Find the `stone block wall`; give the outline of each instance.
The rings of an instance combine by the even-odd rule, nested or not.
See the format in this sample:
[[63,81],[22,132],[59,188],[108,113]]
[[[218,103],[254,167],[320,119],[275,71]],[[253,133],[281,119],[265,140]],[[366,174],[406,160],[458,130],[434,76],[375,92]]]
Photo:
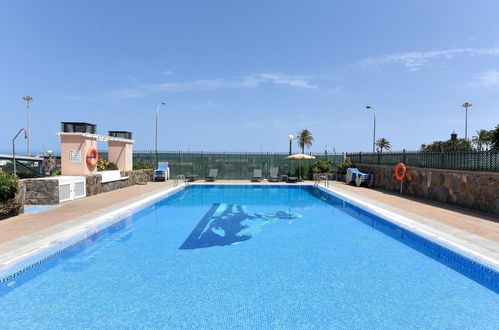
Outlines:
[[48,179],[26,179],[20,180],[20,192],[22,187],[24,195],[24,204],[39,205],[51,205],[59,203],[59,181],[55,178]]
[[104,183],[101,183],[101,176],[97,174],[98,175],[91,175],[86,177],[86,190],[87,196],[90,196],[123,188],[131,186],[136,184],[139,182],[145,182],[152,181],[154,174],[154,170],[150,169],[142,169],[144,170],[121,171],[121,176],[128,176],[129,178],[125,180],[116,181]]
[[[499,173],[449,170],[409,167],[408,166],[407,177],[403,182],[403,194],[425,198],[441,202],[458,205],[463,207],[499,215]],[[395,166],[373,165],[367,165],[359,164],[355,166],[364,172],[373,173],[375,177],[374,186],[388,190],[399,191],[400,187],[400,183],[395,178]]]
[[[24,179],[19,181],[19,191],[16,198],[23,204],[40,205],[53,205],[59,203],[59,183],[56,177],[52,178],[36,179]],[[120,176],[128,176],[129,179],[105,183],[101,183],[101,175],[91,175],[86,177],[86,189],[87,197],[101,193],[119,189],[137,184],[137,182],[145,182],[153,180],[154,170],[149,170],[122,171]]]

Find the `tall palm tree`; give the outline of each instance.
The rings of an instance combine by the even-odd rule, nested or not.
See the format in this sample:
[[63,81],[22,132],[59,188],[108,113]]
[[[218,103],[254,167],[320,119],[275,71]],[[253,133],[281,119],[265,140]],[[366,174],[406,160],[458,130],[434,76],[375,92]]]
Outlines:
[[304,151],[305,147],[309,148],[313,143],[314,139],[310,131],[306,129],[303,129],[297,133],[297,140],[299,145],[302,150],[302,153],[304,153]]
[[390,150],[392,146],[388,140],[384,138],[381,138],[376,141],[376,146],[381,149],[379,150],[382,152],[383,149],[388,150]]
[[482,149],[487,150],[490,144],[490,131],[482,129],[476,131],[477,135],[472,137],[472,143],[476,146],[479,151],[482,151]]

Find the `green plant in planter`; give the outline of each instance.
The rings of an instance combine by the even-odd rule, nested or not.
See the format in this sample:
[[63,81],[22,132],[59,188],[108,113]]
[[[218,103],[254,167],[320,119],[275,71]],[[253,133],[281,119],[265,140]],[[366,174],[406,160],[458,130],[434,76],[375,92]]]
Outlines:
[[18,177],[12,174],[9,174],[2,171],[0,171],[0,202],[4,202],[10,199],[14,198],[18,188]]
[[330,160],[318,160],[314,162],[313,162],[311,166],[310,171],[313,173],[311,174],[322,173],[330,173],[332,170],[332,161]]
[[111,162],[106,159],[100,159],[97,164],[97,171],[116,170],[118,170],[118,168],[115,164]]
[[153,164],[149,162],[143,161],[144,162],[139,162],[133,165],[133,169],[135,170],[142,169],[153,169],[155,168]]
[[301,172],[301,178],[305,180],[308,180],[310,177],[310,169],[308,166],[304,165],[299,165],[296,169],[294,173],[295,178],[296,177],[299,177]]

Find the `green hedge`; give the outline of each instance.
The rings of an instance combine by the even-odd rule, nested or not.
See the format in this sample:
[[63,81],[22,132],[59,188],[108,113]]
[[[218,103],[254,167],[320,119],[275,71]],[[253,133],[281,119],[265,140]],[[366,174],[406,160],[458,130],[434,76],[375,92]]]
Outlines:
[[18,215],[23,206],[20,202],[15,200],[15,196],[18,189],[18,180],[17,176],[0,171],[0,219],[3,219],[12,216]]
[[4,202],[10,199],[14,198],[18,188],[18,180],[17,176],[0,171],[0,202]]

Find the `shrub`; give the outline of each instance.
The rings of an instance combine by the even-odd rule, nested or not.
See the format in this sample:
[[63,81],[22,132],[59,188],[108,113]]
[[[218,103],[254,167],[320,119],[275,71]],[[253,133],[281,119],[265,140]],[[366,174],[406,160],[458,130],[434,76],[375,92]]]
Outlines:
[[97,171],[114,170],[118,170],[118,168],[115,164],[111,162],[106,159],[100,159],[97,164]]
[[338,172],[341,174],[346,174],[348,168],[352,167],[353,165],[350,158],[348,157],[347,157],[344,162],[340,163],[338,166]]
[[4,202],[10,199],[14,198],[18,188],[18,180],[17,176],[0,171],[0,202]]
[[310,171],[313,173],[311,174],[318,173],[330,173],[332,170],[332,161],[330,160],[318,160],[314,162],[313,162],[311,166]]
[[299,165],[296,169],[294,175],[294,176],[299,177],[301,172],[301,178],[307,180],[310,178],[310,169],[308,166],[304,165]]
[[143,161],[144,162],[139,162],[133,165],[133,169],[135,170],[144,169],[153,169],[155,168],[153,164],[149,162]]
[[9,217],[18,215],[19,214],[21,209],[22,209],[22,203],[14,199],[10,199],[4,202],[0,202],[0,219],[4,219]]

